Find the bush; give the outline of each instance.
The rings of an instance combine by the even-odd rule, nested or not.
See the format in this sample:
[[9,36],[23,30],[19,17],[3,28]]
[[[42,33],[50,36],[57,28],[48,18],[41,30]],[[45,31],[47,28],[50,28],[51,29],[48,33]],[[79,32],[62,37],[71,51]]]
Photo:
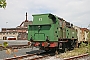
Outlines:
[[87,47],[89,55],[90,53],[90,42],[88,42],[88,46]]
[[86,47],[86,44],[82,42],[80,45],[80,48]]

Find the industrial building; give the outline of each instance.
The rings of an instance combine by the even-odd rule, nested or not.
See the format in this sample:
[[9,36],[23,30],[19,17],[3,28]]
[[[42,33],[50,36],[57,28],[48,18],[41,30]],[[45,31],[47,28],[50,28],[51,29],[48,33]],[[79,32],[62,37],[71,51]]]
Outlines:
[[85,42],[89,41],[88,40],[88,36],[87,38],[89,31],[89,29],[85,28],[81,28],[77,26],[74,26],[74,27],[78,32],[77,33],[78,39],[78,43]]
[[26,17],[25,21],[23,21],[20,25],[15,28],[2,28],[0,34],[0,40],[27,40],[27,35],[28,29],[28,25],[32,24],[32,21],[27,20],[27,11],[26,13]]

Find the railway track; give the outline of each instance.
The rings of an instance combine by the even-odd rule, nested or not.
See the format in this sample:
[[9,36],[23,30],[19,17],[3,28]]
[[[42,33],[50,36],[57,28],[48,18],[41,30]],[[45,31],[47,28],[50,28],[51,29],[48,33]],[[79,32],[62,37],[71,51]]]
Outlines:
[[44,58],[50,56],[50,54],[45,54],[45,52],[41,53],[43,52],[38,52],[40,53],[28,54],[19,56],[8,58],[3,59],[6,60],[39,60]]
[[[50,57],[50,54],[46,55],[41,56],[43,55],[32,54],[28,54],[26,55],[18,56],[10,58],[3,59],[6,60],[43,60],[44,59],[45,60],[46,56],[47,58]],[[78,60],[82,58],[84,58],[88,56],[88,54],[85,54],[81,55],[68,58],[64,58],[63,60]],[[62,60],[61,58],[60,60]],[[57,58],[56,57],[56,59],[57,59]]]
[[64,60],[78,60],[82,58],[88,57],[88,54],[82,54],[82,55],[70,57],[68,58],[64,58]]
[[[13,57],[9,58],[5,58],[4,60],[43,60],[44,59],[45,60],[47,58],[48,59],[53,56],[50,55],[53,53],[40,52],[37,51],[37,54],[36,52],[32,54],[33,53],[29,54],[18,56]],[[83,59],[88,57],[88,54],[82,54],[84,55],[75,56],[67,58],[64,58],[63,60],[76,60]],[[58,59],[62,60],[63,59],[58,58]],[[55,58],[56,60],[57,60],[57,58]]]

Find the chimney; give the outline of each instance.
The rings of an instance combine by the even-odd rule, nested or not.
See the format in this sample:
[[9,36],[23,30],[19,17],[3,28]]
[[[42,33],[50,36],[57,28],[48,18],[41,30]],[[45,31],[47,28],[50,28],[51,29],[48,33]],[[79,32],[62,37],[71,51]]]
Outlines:
[[27,17],[27,11],[26,13],[26,18],[25,22],[28,22]]

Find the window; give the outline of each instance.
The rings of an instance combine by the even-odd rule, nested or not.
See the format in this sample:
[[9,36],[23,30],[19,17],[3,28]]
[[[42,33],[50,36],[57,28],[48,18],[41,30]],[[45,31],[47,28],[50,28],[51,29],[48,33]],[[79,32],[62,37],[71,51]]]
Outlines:
[[20,35],[19,33],[18,38],[21,38],[21,34]]
[[12,33],[15,34],[15,32]]

